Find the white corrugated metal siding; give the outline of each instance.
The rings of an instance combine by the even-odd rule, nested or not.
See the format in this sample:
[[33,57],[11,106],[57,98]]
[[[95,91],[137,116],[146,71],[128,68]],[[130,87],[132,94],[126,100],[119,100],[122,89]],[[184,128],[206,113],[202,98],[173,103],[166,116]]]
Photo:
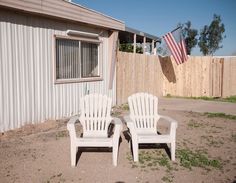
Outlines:
[[108,90],[110,64],[108,60],[108,52],[109,48],[107,34],[104,30],[103,45],[103,81],[77,83],[63,84],[54,84],[54,63],[53,58],[54,34],[61,35],[65,35],[67,29],[87,31],[91,31],[99,33],[102,30],[97,30],[74,24],[67,23],[29,15],[18,14],[7,10],[1,10],[0,13],[0,97],[0,130],[1,132],[16,128],[29,123],[35,123],[47,120],[70,116],[77,113],[79,109],[79,98],[84,95],[88,90],[91,93],[102,93],[111,96],[114,104],[116,99],[115,81],[114,81],[112,90]]

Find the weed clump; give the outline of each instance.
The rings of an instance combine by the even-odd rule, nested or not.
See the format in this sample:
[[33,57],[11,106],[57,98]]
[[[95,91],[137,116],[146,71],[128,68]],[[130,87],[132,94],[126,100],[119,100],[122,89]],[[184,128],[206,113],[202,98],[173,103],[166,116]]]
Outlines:
[[210,167],[217,168],[221,168],[222,166],[220,161],[215,159],[209,159],[206,154],[203,153],[199,151],[200,152],[194,152],[189,149],[179,149],[181,150],[177,150],[177,155],[180,160],[180,165],[191,170],[193,166],[194,167],[200,167],[205,168]]
[[236,116],[234,115],[230,115],[223,113],[213,113],[207,112],[203,114],[205,115],[209,118],[219,117],[220,118],[231,119],[236,120]]

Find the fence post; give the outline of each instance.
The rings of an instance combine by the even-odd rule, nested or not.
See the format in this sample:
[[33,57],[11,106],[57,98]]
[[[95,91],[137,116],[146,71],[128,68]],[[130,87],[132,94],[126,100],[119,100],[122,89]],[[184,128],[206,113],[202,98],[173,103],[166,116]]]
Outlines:
[[221,97],[223,97],[223,93],[224,81],[224,77],[223,79],[224,75],[224,59],[222,58],[220,59],[221,67]]

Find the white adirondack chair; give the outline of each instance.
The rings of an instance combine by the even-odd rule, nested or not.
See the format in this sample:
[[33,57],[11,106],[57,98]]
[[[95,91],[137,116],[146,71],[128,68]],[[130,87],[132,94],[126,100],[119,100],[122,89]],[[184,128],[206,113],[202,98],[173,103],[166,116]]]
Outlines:
[[[158,99],[157,97],[147,93],[136,93],[129,97],[128,98],[128,102],[130,110],[130,116],[125,117],[126,122],[131,134],[132,142],[133,155],[134,161],[138,161],[138,148],[139,144],[158,143],[165,143],[170,144],[171,154],[171,160],[175,162],[175,152],[176,134],[177,122],[169,117],[160,115],[158,113]],[[157,133],[157,123],[160,118],[162,118],[166,121],[170,123],[170,133],[161,135]]]
[[[117,118],[113,118],[110,116],[112,99],[104,95],[96,94],[90,94],[80,99],[80,115],[72,117],[69,121],[67,125],[67,129],[69,130],[70,139],[71,143],[71,166],[76,166],[76,156],[78,147],[112,147],[113,155],[113,162],[114,166],[117,166],[118,150],[119,143],[120,133],[122,129],[122,124],[121,120]],[[83,132],[81,137],[76,137],[75,124],[76,122],[80,122],[82,126]],[[113,136],[108,137],[108,128],[111,123],[115,125],[114,130]]]

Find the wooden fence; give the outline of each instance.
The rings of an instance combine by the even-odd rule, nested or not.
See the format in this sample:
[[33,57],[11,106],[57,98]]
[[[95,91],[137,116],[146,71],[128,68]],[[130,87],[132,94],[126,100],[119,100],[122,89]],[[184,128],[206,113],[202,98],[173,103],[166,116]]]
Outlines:
[[236,57],[226,57],[224,58],[223,71],[223,81],[222,86],[223,84],[222,90],[223,88],[222,97],[226,97],[236,95]]
[[165,96],[169,94],[173,96],[194,97],[206,96],[209,97],[224,97],[234,95],[236,95],[236,57],[229,57],[223,58],[194,56],[189,58],[186,63],[180,65],[176,65],[175,61],[170,57],[163,58],[153,55],[133,54],[135,53],[118,52],[117,73],[117,104],[121,104],[127,102],[127,97],[136,92],[148,92],[158,96]]

